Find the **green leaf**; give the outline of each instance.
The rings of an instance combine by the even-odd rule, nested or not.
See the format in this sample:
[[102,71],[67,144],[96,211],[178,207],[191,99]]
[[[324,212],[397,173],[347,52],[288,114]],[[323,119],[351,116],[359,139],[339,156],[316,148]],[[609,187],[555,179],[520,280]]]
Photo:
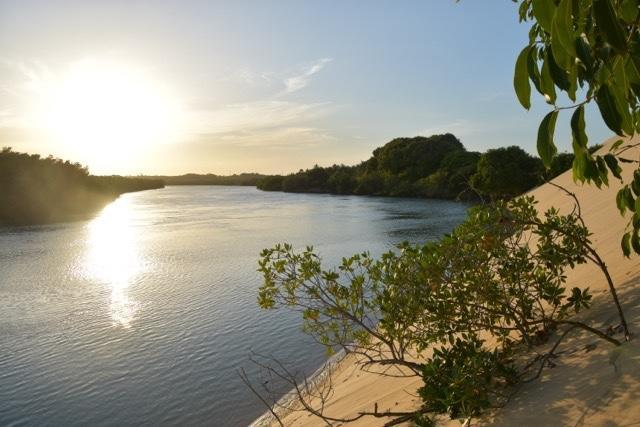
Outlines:
[[553,46],[556,51],[560,47],[571,57],[577,57],[575,42],[575,36],[573,30],[573,20],[572,16],[573,10],[573,0],[561,0],[553,19],[552,30],[552,43],[555,38],[556,42]]
[[592,51],[587,39],[586,36],[580,36],[576,41],[576,52],[577,56],[583,64],[586,71],[591,74],[593,70],[594,59]]
[[625,136],[622,130],[622,117],[620,113],[617,109],[615,98],[606,85],[603,85],[598,91],[596,95],[596,101],[603,119],[608,127],[617,134],[621,136]]
[[[625,64],[625,73],[630,84],[635,84],[636,85],[640,84],[640,74],[638,70],[634,61],[630,57]],[[635,52],[631,54],[635,56]]]
[[529,77],[534,84],[535,88],[540,94],[545,95],[541,87],[541,77],[540,72],[538,68],[537,61],[537,50],[535,46],[530,46],[529,53],[527,61],[527,69]]
[[555,14],[556,6],[554,0],[532,0],[532,9],[534,16],[536,20],[545,31],[550,34],[552,33],[553,18]]
[[571,57],[560,44],[557,38],[552,38],[551,43],[549,49],[553,50],[554,61],[558,67],[564,70],[568,70],[573,62]]
[[610,147],[609,152],[613,152],[619,148],[623,143],[624,141],[620,139],[621,140],[618,140]]
[[591,159],[591,155],[586,147],[587,143],[587,137],[584,131],[584,111],[581,105],[573,114],[571,119],[572,141],[572,146],[574,154],[574,159],[572,165],[572,171],[574,183],[578,181],[583,182],[587,179],[587,173]]
[[622,120],[621,126],[624,132],[628,135],[633,135],[634,131],[633,120],[629,109],[629,105],[627,99],[627,94],[629,90],[629,84],[627,79],[623,60],[620,59],[615,62],[613,69],[613,76],[616,83],[609,86],[612,94],[613,94],[617,109],[620,112]]
[[558,112],[559,111],[552,111],[545,116],[541,123],[538,131],[537,150],[546,168],[550,167],[552,161],[557,152],[557,149],[553,139]]
[[640,254],[640,237],[638,234],[637,230],[634,230],[631,237],[631,245],[633,249],[636,254]]
[[573,63],[569,70],[568,74],[569,88],[567,92],[568,97],[574,102],[576,101],[576,95],[578,88],[578,68],[577,64]]
[[604,156],[604,160],[614,176],[619,179],[623,179],[622,178],[621,174],[622,170],[618,163],[617,159],[611,154],[607,154]]
[[552,79],[556,86],[564,91],[568,91],[570,89],[570,85],[566,71],[571,67],[566,65],[560,67],[556,61],[556,56],[554,56],[556,51],[562,52],[562,49],[558,49],[556,50],[551,47],[546,51],[547,61],[549,65],[549,69]]
[[584,105],[580,105],[574,112],[571,118],[570,123],[573,137],[579,147],[586,149],[588,142],[588,138],[585,131],[584,109]]
[[528,46],[522,50],[517,59],[515,67],[514,78],[514,86],[519,102],[527,111],[531,106],[530,98],[531,92],[531,88],[529,80],[528,63],[530,52],[530,47]]
[[586,177],[585,178],[585,173],[587,162],[587,157],[584,151],[579,148],[575,146],[575,139],[574,142],[574,159],[572,165],[572,175],[574,182],[584,182]]
[[583,182],[586,180],[595,180],[597,185],[599,182],[598,177],[599,175],[597,169],[593,164],[593,160],[587,148],[588,138],[585,131],[584,110],[584,106],[580,105],[574,112],[571,117],[572,147],[574,152],[573,171],[573,180]]
[[625,199],[624,189],[622,189],[617,192],[616,199],[616,204],[619,210],[621,215],[623,216],[626,210],[626,206]]
[[631,251],[631,237],[630,232],[626,232],[623,236],[621,243],[622,250],[625,257],[629,258]]
[[636,170],[635,172],[634,170],[634,178],[631,184],[631,187],[636,196],[640,196],[640,170]]
[[596,159],[598,169],[600,177],[600,178],[605,185],[608,186],[608,172],[607,165],[605,161],[601,156],[597,156]]
[[593,11],[597,26],[611,46],[619,53],[624,53],[627,47],[626,42],[625,33],[620,23],[610,0],[593,0]]
[[623,190],[626,208],[630,210],[631,211],[635,211],[635,200],[632,193],[630,188],[626,185]]
[[601,188],[602,182],[596,160],[589,155],[586,159],[585,174],[584,174],[587,181],[593,181],[598,188]]
[[555,88],[554,81],[551,75],[550,66],[550,61],[546,57],[542,65],[541,75],[541,88],[544,95],[548,103],[555,104],[556,98],[556,93]]
[[630,24],[634,22],[638,16],[638,7],[637,0],[623,0],[620,6],[620,13],[621,17],[625,22]]

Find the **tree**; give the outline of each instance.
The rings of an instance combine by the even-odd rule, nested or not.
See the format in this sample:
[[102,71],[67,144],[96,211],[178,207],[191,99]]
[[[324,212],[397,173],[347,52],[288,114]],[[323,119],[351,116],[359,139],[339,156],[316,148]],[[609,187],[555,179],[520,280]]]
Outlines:
[[92,214],[122,193],[163,187],[164,183],[160,180],[114,176],[90,176],[88,169],[80,164],[62,160],[51,156],[43,158],[39,155],[14,152],[8,146],[0,150],[0,225],[17,225],[38,224],[83,219]]
[[471,177],[472,186],[481,193],[489,196],[493,199],[500,198],[508,199],[519,195],[540,184],[543,167],[539,159],[533,157],[518,146],[512,146],[503,148],[492,149],[481,155],[477,165],[477,173]]
[[[556,120],[561,112],[572,111],[571,122],[574,180],[592,183],[598,186],[608,185],[608,173],[621,180],[619,161],[639,163],[623,156],[626,151],[637,144],[630,144],[621,139],[615,143],[606,155],[594,155],[589,152],[584,115],[585,105],[595,103],[607,127],[621,137],[631,137],[640,131],[640,32],[639,5],[637,0],[512,0],[519,4],[519,20],[533,23],[529,33],[529,43],[520,53],[515,63],[514,86],[517,97],[524,108],[529,109],[531,105],[531,85],[553,109],[540,122],[537,141],[537,150],[545,166],[549,168],[557,152],[554,137]],[[622,216],[627,210],[633,214],[622,238],[622,250],[629,257],[631,250],[640,254],[640,169],[636,169],[632,182],[625,184],[618,194],[617,204]],[[572,103],[568,105],[560,104],[558,92],[564,93]]]
[[412,138],[397,138],[375,150],[373,154],[377,160],[378,170],[395,175],[402,175],[410,181],[415,181],[436,171],[445,157],[453,151],[463,151],[465,146],[452,134],[426,136],[420,136]]
[[329,178],[327,182],[328,189],[331,193],[340,194],[351,194],[355,191],[356,181],[353,169],[345,166],[338,166],[334,171]]

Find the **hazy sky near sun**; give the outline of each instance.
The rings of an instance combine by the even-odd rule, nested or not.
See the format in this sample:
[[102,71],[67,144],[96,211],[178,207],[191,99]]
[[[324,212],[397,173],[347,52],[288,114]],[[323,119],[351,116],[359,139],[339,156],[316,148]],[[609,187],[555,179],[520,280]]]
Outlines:
[[[537,126],[548,109],[538,96],[530,113],[519,107],[512,88],[513,64],[518,53],[526,43],[528,26],[517,22],[517,5],[507,0],[331,1],[116,1],[62,1],[0,0],[0,145],[23,151],[51,154],[88,165],[93,173],[172,174],[192,172],[225,174],[246,171],[282,173],[313,166],[337,163],[354,164],[369,157],[372,150],[395,137],[450,132],[458,136],[470,151],[516,144],[534,154]],[[595,111],[589,111],[587,126],[592,143],[609,135]],[[569,149],[568,114],[559,118],[558,146]]]

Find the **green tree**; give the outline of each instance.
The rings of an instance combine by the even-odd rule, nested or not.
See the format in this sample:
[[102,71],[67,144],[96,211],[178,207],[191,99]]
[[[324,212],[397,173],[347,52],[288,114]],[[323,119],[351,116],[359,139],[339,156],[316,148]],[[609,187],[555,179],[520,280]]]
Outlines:
[[0,153],[0,225],[22,225],[69,221],[87,218],[122,193],[164,187],[163,181],[152,179],[115,176],[91,176],[85,166],[49,156],[43,159],[40,155],[15,152],[6,146]]
[[[555,126],[559,113],[571,112],[572,149],[574,154],[573,173],[574,180],[593,183],[599,187],[608,184],[609,171],[615,177],[621,179],[619,161],[638,162],[624,158],[623,153],[635,145],[623,139],[615,143],[606,155],[594,155],[589,151],[584,117],[585,105],[595,103],[606,125],[616,134],[622,137],[631,137],[640,131],[640,34],[639,5],[637,0],[512,0],[520,5],[519,12],[520,21],[531,22],[529,42],[516,59],[514,85],[517,97],[524,108],[530,109],[532,86],[553,109],[540,122],[536,148],[546,167],[550,167],[557,151],[554,141]],[[623,251],[628,257],[632,249],[640,254],[640,170],[638,168],[632,181],[623,186],[617,197],[617,204],[622,216],[627,210],[633,214],[622,240]],[[558,93],[564,93],[571,103],[564,106]]]
[[427,176],[438,169],[443,159],[453,151],[464,151],[464,146],[452,133],[442,135],[434,135],[430,137],[397,138],[375,150],[373,154],[377,160],[378,170],[395,175],[401,175],[410,181],[414,181]]
[[503,148],[492,149],[481,155],[477,165],[477,173],[471,177],[472,186],[481,193],[489,196],[493,199],[500,198],[508,199],[519,195],[540,184],[543,167],[540,160],[530,155],[518,146],[512,146]]

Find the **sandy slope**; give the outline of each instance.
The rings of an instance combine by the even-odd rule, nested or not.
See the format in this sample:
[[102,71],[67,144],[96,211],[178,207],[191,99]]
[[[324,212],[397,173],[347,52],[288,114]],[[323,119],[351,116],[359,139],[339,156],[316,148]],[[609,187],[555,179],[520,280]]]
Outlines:
[[[576,193],[581,203],[584,218],[593,235],[592,240],[610,270],[619,290],[632,332],[636,332],[637,338],[620,351],[612,352],[611,346],[578,333],[559,348],[563,353],[555,362],[557,367],[547,370],[541,379],[522,386],[506,406],[474,424],[504,426],[623,426],[640,425],[640,256],[625,259],[622,255],[619,242],[627,221],[616,210],[615,197],[619,184],[614,178],[610,187],[599,190],[594,186],[573,184],[570,171],[558,177],[554,181]],[[422,384],[419,379],[384,378],[360,371],[348,357],[342,364],[334,380],[335,393],[326,407],[326,414],[338,417],[350,417],[363,410],[372,411],[376,402],[380,412],[387,409],[402,411],[416,406],[415,390]],[[583,319],[595,326],[604,328],[616,324],[616,317],[602,274],[595,266],[583,265],[568,273],[568,286],[590,287],[596,299],[594,306]],[[544,185],[531,192],[539,201],[541,211],[553,205],[563,211],[571,210],[573,203],[563,192],[550,185]],[[284,419],[286,426],[327,425],[316,417],[297,411]],[[385,423],[381,420],[366,418],[349,424],[355,426],[378,426]],[[624,177],[627,181],[633,173],[634,165],[624,164]],[[624,154],[630,158],[638,158],[640,149]],[[443,424],[460,425],[458,421],[442,420]],[[603,150],[613,143],[616,138],[608,141]]]

